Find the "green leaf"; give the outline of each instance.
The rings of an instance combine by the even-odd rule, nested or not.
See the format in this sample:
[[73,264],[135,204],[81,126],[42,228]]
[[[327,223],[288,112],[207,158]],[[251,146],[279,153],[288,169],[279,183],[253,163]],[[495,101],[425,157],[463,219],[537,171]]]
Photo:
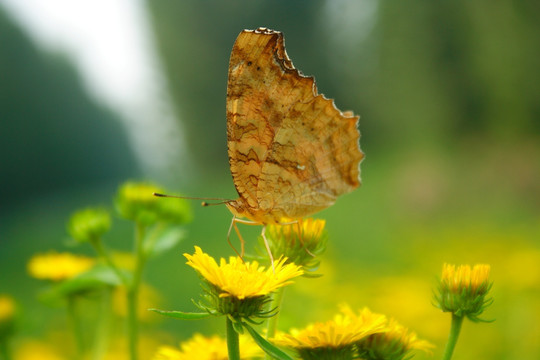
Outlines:
[[177,227],[169,227],[163,230],[155,232],[151,232],[145,240],[144,247],[144,251],[147,258],[158,256],[171,250],[184,238],[185,234],[185,230],[181,228]]
[[178,311],[171,311],[155,309],[152,308],[147,310],[155,312],[161,315],[177,319],[186,320],[194,320],[206,318],[214,315],[210,313],[206,312],[202,313],[184,312]]
[[[93,267],[89,270],[74,277],[61,282],[53,286],[41,295],[41,299],[45,301],[55,301],[71,295],[92,291],[105,286],[117,286],[122,284],[121,280],[115,272],[107,265],[100,264]],[[125,277],[130,276],[126,272]]]
[[241,322],[232,320],[232,325],[235,331],[239,334],[244,334],[244,329]]
[[293,358],[269,342],[265,339],[259,334],[258,334],[256,330],[246,323],[241,323],[248,331],[254,340],[259,346],[263,351],[274,358],[281,360],[294,360]]

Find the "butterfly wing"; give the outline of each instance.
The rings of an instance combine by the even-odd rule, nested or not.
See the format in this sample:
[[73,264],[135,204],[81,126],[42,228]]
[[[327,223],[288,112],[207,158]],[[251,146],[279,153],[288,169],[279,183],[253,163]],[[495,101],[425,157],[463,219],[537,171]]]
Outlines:
[[313,78],[304,76],[293,66],[285,51],[282,33],[264,29],[253,31],[243,31],[235,42],[229,67],[228,98],[227,102],[229,159],[234,182],[239,194],[250,207],[271,213],[274,218],[284,216],[295,218],[306,216],[331,205],[339,195],[350,191],[359,186],[359,164],[363,157],[359,147],[358,117],[340,112],[332,101],[318,94]]
[[259,203],[257,195],[262,168],[275,135],[276,128],[270,122],[269,114],[274,113],[272,99],[277,99],[279,94],[275,93],[275,82],[277,78],[275,66],[269,66],[274,54],[275,45],[280,37],[281,33],[257,29],[253,31],[245,30],[241,32],[236,40],[232,50],[229,65],[227,96],[227,129],[229,162],[234,184],[240,196],[250,208],[259,208]]

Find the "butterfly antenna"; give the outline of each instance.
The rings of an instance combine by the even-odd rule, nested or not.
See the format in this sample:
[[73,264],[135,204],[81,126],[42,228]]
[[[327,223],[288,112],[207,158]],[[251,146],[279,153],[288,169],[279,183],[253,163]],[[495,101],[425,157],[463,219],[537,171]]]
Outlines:
[[[180,199],[197,200],[205,200],[200,204],[203,206],[208,206],[225,204],[229,202],[233,201],[233,199],[217,198],[194,197],[179,196],[175,195],[170,195],[158,193],[153,193],[154,196],[159,197],[176,198]],[[208,203],[206,200],[219,201],[215,203]]]
[[227,199],[219,202],[213,203],[209,203],[205,201],[204,201],[200,204],[205,207],[208,206],[219,205],[226,204],[234,200],[230,199]]

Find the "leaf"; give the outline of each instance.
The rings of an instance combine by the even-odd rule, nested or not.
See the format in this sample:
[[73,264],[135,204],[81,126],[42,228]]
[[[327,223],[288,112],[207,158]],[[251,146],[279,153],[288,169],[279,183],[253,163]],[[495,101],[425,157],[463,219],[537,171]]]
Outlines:
[[239,334],[244,334],[244,329],[241,322],[232,320],[232,325],[235,331]]
[[259,334],[258,334],[256,330],[246,323],[241,323],[248,331],[254,340],[259,346],[263,351],[274,358],[281,360],[294,360],[293,358],[275,346],[265,339]]
[[161,315],[177,319],[186,320],[194,320],[206,318],[214,315],[210,313],[206,312],[202,313],[187,312],[175,311],[171,311],[155,309],[152,308],[147,310],[155,312]]
[[[122,284],[121,280],[115,272],[107,265],[100,264],[93,267],[89,270],[74,277],[61,282],[55,285],[41,295],[41,299],[45,301],[55,301],[71,295],[78,294],[95,290],[104,286],[117,286]],[[129,277],[129,273],[125,273],[125,277]]]
[[156,232],[152,232],[145,240],[144,247],[144,251],[147,258],[158,256],[169,251],[173,248],[184,238],[185,234],[185,230],[179,227],[169,227],[161,231]]

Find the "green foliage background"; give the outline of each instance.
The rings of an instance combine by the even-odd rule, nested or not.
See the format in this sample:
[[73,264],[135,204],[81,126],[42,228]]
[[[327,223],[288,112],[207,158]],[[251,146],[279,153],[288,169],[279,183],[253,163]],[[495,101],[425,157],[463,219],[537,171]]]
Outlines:
[[[344,301],[391,315],[437,345],[434,358],[440,357],[450,319],[432,307],[430,287],[444,262],[492,264],[495,301],[485,317],[497,320],[491,324],[466,324],[455,357],[462,359],[537,359],[540,355],[540,108],[540,41],[539,2],[523,0],[430,2],[416,1],[172,1],[156,0],[146,2],[171,94],[180,119],[188,132],[189,154],[197,168],[193,174],[174,169],[184,180],[184,184],[166,184],[171,191],[193,195],[235,197],[226,155],[225,108],[228,57],[236,35],[244,28],[268,27],[284,32],[289,56],[303,73],[316,76],[319,91],[334,100],[340,109],[351,109],[360,115],[361,145],[367,156],[362,165],[363,186],[317,216],[327,219],[330,247],[323,260],[320,279],[303,279],[288,293],[281,323],[283,329],[329,318]],[[52,310],[35,299],[40,283],[28,278],[24,267],[28,258],[37,252],[63,248],[64,224],[71,212],[87,205],[109,205],[117,185],[129,178],[147,178],[158,182],[167,180],[141,173],[116,114],[95,104],[85,93],[68,59],[40,52],[16,25],[0,10],[0,292],[14,294],[25,312],[21,335],[45,338],[63,326],[63,309]],[[182,252],[191,252],[196,244],[216,257],[232,255],[224,239],[231,216],[223,207],[200,208],[193,203],[195,216],[181,248],[149,264],[146,280],[161,293],[160,307],[182,310],[194,309],[189,299],[198,297],[199,288],[195,274],[185,266]],[[223,324],[204,321],[185,323],[156,319],[144,327],[149,337],[172,343],[185,339],[195,331],[223,332]],[[128,249],[131,230],[119,221],[110,237],[110,246]],[[244,236],[254,243],[258,229],[246,228]]]

